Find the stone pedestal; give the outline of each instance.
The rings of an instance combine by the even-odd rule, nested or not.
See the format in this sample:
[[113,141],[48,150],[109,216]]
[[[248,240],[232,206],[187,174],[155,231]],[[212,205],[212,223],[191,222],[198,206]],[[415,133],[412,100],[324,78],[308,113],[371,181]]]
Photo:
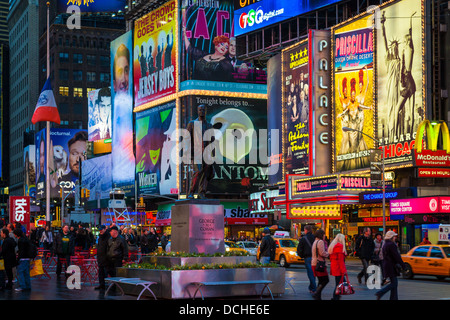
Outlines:
[[173,252],[204,253],[204,254],[225,253],[224,238],[224,209],[218,200],[183,200],[177,202],[172,208],[171,221],[172,219],[171,250]]

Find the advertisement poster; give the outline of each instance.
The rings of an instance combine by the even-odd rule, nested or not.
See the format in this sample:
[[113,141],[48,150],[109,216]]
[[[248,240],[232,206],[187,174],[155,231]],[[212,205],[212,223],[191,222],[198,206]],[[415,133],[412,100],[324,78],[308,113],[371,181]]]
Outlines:
[[285,168],[286,174],[293,174],[310,175],[311,167],[311,146],[310,142],[312,125],[311,125],[309,95],[309,61],[308,42],[303,42],[283,51],[283,69],[282,79],[284,114],[285,124],[283,133],[285,145]]
[[9,223],[19,223],[26,228],[27,234],[30,230],[30,197],[26,196],[9,196]]
[[89,200],[109,199],[110,192],[112,189],[111,162],[111,154],[110,154],[99,157],[96,157],[82,162],[82,187],[89,190],[90,193]]
[[400,1],[380,8],[380,27],[376,34],[377,107],[378,111],[378,138],[384,147],[386,165],[395,164],[412,160],[411,150],[414,146],[415,134],[424,117],[425,109],[423,93],[424,84],[423,71],[425,58],[423,51],[423,16],[421,0],[413,0],[409,1]]
[[95,141],[107,139],[111,139],[111,113],[112,109],[111,104],[111,89],[109,87],[105,88],[99,89],[88,92],[88,133],[89,141]]
[[[214,160],[214,176],[208,185],[208,193],[240,193],[249,192],[267,184],[268,178],[267,174],[268,166],[267,137],[267,100],[208,96],[194,96],[183,99],[183,103],[189,113],[184,116],[185,121],[181,128],[186,128],[189,121],[198,120],[197,107],[202,104],[206,106],[206,120],[215,129],[214,136],[214,144],[209,145],[207,155],[204,151],[203,156],[212,156]],[[192,167],[184,162],[182,166],[181,180],[184,185],[183,190],[189,187]],[[212,141],[206,134],[203,141]]]
[[[88,135],[87,131],[78,129],[72,129],[52,128],[50,131],[50,153],[49,157],[50,179],[50,196],[54,198],[60,198],[60,189],[62,189],[64,198],[73,191],[80,176],[80,163],[86,159]],[[36,161],[39,165],[37,185],[36,184],[37,199],[45,198],[45,187],[46,179],[45,162],[46,152],[45,135],[46,129],[42,129],[36,136]],[[73,195],[68,196],[73,198]]]
[[173,151],[176,147],[176,143],[172,136],[176,129],[176,103],[174,101],[163,105],[152,108],[136,114],[136,171],[139,194],[145,193],[158,194],[177,194],[177,168],[176,163],[171,156]]
[[130,31],[111,42],[111,68],[112,80],[111,93],[113,106],[112,121],[112,167],[113,187],[118,188],[122,188],[126,195],[134,195],[135,175],[135,159],[133,149],[133,98],[132,94],[133,82],[132,72],[130,68],[130,61],[132,61],[132,32]]
[[[374,85],[373,54],[373,37],[372,16],[370,15],[334,29],[334,107],[336,172],[338,172],[368,168],[370,164],[370,149],[374,148],[374,140],[360,133],[362,132],[371,137],[375,138],[374,125],[375,118],[373,92]],[[359,131],[343,131],[344,127]]]
[[267,80],[266,72],[257,68],[251,64],[237,59],[236,54],[236,40],[234,36],[233,21],[233,0],[215,1],[204,1],[200,2],[184,0],[182,2],[182,15],[181,19],[182,27],[181,38],[182,66],[181,81],[190,80],[208,81],[235,82],[266,84]]
[[117,12],[121,10],[124,11],[127,0],[58,0],[57,5],[58,13],[66,13],[68,8],[73,5],[80,7],[81,13],[88,12]]
[[134,30],[134,58],[133,65],[134,87],[135,107],[141,106],[147,103],[167,96],[176,93],[177,70],[176,55],[177,42],[176,29],[176,25],[177,1],[172,0],[157,9],[152,11],[135,21]]
[[35,145],[30,145],[24,148],[24,195],[32,198],[36,198],[36,165],[35,167],[36,159],[36,149]]

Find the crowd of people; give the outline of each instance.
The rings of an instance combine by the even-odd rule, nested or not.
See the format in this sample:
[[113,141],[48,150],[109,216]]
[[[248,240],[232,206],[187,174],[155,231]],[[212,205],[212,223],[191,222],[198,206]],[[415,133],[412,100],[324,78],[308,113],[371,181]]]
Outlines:
[[116,268],[122,266],[125,262],[136,260],[139,250],[143,255],[157,251],[160,243],[163,251],[168,249],[169,237],[166,233],[159,235],[154,227],[144,231],[142,235],[137,234],[136,230],[130,227],[112,225],[108,227],[102,225],[98,228],[99,232],[97,238],[90,228],[81,224],[75,225],[65,225],[60,229],[51,230],[50,226],[34,228],[27,234],[26,229],[18,223],[9,223],[1,229],[0,250],[0,260],[3,260],[3,265],[0,269],[0,290],[12,290],[15,282],[19,283],[14,290],[19,292],[31,290],[30,273],[30,265],[37,254],[38,248],[42,249],[52,256],[57,257],[56,270],[56,276],[59,280],[64,267],[65,278],[69,276],[66,271],[76,250],[83,251],[88,251],[95,248],[98,269],[99,285],[95,288],[99,290],[105,289],[105,279],[108,275],[114,277],[116,273]]

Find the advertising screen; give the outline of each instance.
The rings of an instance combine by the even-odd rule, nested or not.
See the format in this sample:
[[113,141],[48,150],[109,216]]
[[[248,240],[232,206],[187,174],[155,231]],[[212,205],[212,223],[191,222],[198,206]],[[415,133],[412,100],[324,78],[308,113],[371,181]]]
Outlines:
[[234,82],[245,83],[266,84],[267,80],[266,71],[257,68],[251,64],[237,59],[236,44],[233,27],[233,0],[215,1],[206,1],[198,2],[183,0],[182,15],[181,21],[182,25],[181,39],[180,43],[182,55],[181,61],[181,81],[190,80],[224,82]]
[[68,8],[73,5],[80,7],[81,12],[92,12],[90,13],[97,12],[116,12],[125,10],[126,0],[58,0],[57,5],[57,9],[59,13],[66,13]]
[[285,147],[285,170],[287,174],[294,174],[309,175],[311,170],[311,127],[309,95],[309,81],[310,77],[309,70],[309,61],[308,42],[306,41],[282,51],[283,74],[282,75],[283,100],[284,130],[283,135]]
[[380,7],[379,20],[380,25],[376,33],[376,64],[378,125],[377,129],[378,139],[383,146],[386,165],[395,164],[413,160],[411,150],[414,146],[415,134],[424,117],[425,109],[423,91],[425,86],[423,72],[425,57],[424,53],[423,16],[421,0],[412,0],[408,1],[400,1]]
[[108,87],[104,88],[95,90],[88,92],[88,131],[89,141],[95,141],[107,139],[111,139],[111,89]]
[[[372,16],[368,15],[334,29],[334,111],[334,123],[336,171],[339,172],[366,168],[370,167],[370,149],[374,149],[374,140],[360,133],[360,131],[371,137],[375,138],[374,125],[375,118],[374,105],[374,80],[373,35]],[[343,131],[346,126],[350,131]]]
[[176,142],[171,138],[176,129],[176,103],[174,101],[141,112],[136,114],[136,172],[138,184],[138,190],[139,194],[143,193],[160,194],[177,194],[177,166],[172,156],[172,152],[176,146]]
[[36,165],[35,167],[36,159],[36,149],[35,145],[30,145],[24,148],[24,192],[24,196],[29,196],[32,198],[36,198]]
[[177,70],[176,51],[177,47],[176,24],[177,2],[172,0],[157,9],[152,11],[135,21],[134,30],[134,56],[133,65],[135,108],[157,99],[176,93]]
[[[197,107],[202,104],[206,106],[206,122],[214,129],[212,137],[204,132],[203,141],[213,141],[214,143],[206,145],[204,152],[196,152],[196,137],[192,137],[193,147],[183,145],[183,151],[192,156],[193,161],[201,160],[210,157],[213,161],[214,175],[208,186],[207,190],[212,193],[239,193],[254,190],[263,185],[267,184],[268,157],[267,146],[267,100],[208,96],[194,96],[182,100],[188,112],[184,117],[183,129],[188,127],[189,122],[196,123],[198,119]],[[192,166],[183,161],[181,176],[181,181],[184,185],[183,190],[189,188]]]
[[109,195],[112,188],[111,163],[111,154],[110,154],[99,157],[96,157],[82,162],[82,187],[89,190],[89,200],[109,199]]
[[132,70],[130,69],[132,58],[132,32],[130,31],[111,42],[111,67],[112,81],[111,92],[113,108],[112,119],[112,168],[113,186],[117,188],[121,188],[125,191],[126,195],[134,195],[135,175],[135,161],[133,149],[133,98],[132,94],[133,82]]

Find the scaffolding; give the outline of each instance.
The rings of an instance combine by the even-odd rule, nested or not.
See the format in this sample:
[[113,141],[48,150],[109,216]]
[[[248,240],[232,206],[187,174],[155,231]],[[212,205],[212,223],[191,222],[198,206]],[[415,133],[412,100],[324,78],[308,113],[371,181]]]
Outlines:
[[114,213],[114,222],[117,224],[119,221],[124,224],[128,227],[131,222],[130,215],[127,209],[125,199],[125,195],[124,191],[119,188],[114,188],[110,193],[110,199],[108,205],[108,210]]

